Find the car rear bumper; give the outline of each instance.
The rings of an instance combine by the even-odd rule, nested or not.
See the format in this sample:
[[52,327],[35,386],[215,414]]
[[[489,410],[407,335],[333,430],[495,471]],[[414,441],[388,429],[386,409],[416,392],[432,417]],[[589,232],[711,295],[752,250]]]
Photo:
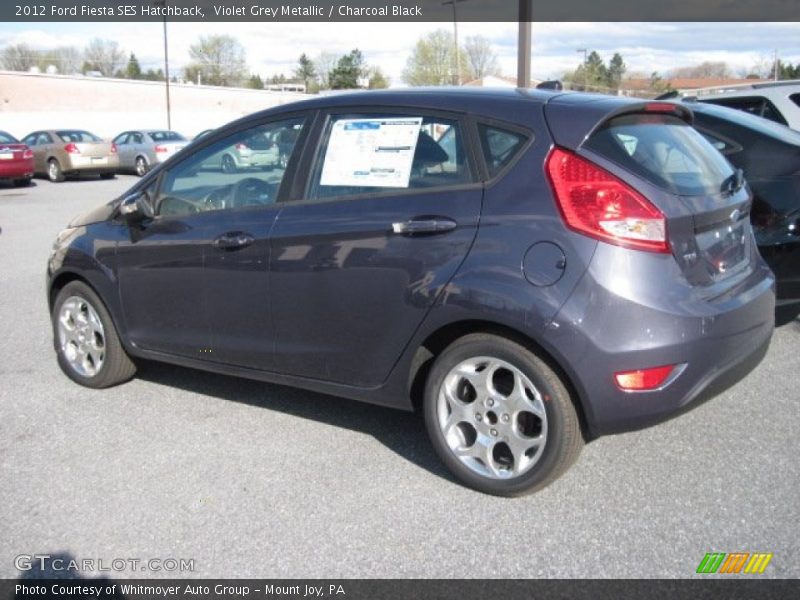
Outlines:
[[[639,297],[627,287],[631,274],[619,273],[616,279],[608,277],[609,269],[590,270],[547,329],[548,344],[559,351],[581,398],[590,434],[599,435],[641,428],[665,420],[733,385],[757,365],[766,353],[774,327],[775,292],[773,275],[761,261],[756,261],[756,267],[722,295],[713,298],[703,297],[701,291],[676,285],[665,256],[663,275],[665,288],[661,297]],[[651,391],[623,391],[615,384],[614,373],[664,365],[684,365],[682,372],[663,388]],[[643,288],[656,288],[659,284],[651,280]],[[657,262],[656,256],[645,259]]]
[[31,178],[33,175],[33,161],[0,161],[0,179],[18,179]]
[[72,172],[76,171],[85,172],[100,173],[119,170],[119,160],[118,156],[99,157],[79,156],[70,156],[63,168],[64,172]]

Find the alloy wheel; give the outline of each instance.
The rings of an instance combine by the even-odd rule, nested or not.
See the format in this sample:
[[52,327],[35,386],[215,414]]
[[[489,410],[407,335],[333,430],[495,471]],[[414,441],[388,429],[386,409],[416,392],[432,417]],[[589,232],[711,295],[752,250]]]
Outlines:
[[63,355],[70,367],[79,375],[89,378],[96,376],[105,362],[106,348],[106,338],[103,325],[96,311],[86,299],[78,296],[69,296],[61,306],[58,318],[58,330],[59,346]]
[[464,465],[477,474],[493,479],[511,479],[529,471],[541,458],[547,439],[547,415],[541,393],[522,371],[508,362],[494,357],[480,356],[463,361],[449,371],[439,389],[436,407],[439,427],[450,450]]

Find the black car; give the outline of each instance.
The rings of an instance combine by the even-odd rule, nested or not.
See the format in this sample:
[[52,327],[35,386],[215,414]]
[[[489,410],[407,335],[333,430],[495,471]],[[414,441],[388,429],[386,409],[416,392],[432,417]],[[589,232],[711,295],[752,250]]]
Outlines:
[[695,126],[736,168],[741,169],[753,193],[751,217],[759,251],[776,275],[777,293],[776,320],[780,324],[793,320],[800,314],[800,132],[765,119],[741,111],[710,104],[688,102],[695,115]]
[[[284,384],[422,413],[435,450],[460,481],[487,493],[513,495],[533,491],[555,480],[577,458],[585,439],[653,424],[734,383],[757,365],[767,350],[774,327],[774,277],[756,250],[749,218],[750,192],[730,164],[691,126],[692,114],[684,105],[545,91],[443,89],[370,92],[318,98],[260,112],[213,131],[148,173],[123,196],[78,219],[58,236],[48,264],[48,298],[59,365],[74,382],[99,389],[133,377],[139,357]],[[266,171],[201,170],[198,166],[257,135],[276,140],[286,150],[286,162]]]

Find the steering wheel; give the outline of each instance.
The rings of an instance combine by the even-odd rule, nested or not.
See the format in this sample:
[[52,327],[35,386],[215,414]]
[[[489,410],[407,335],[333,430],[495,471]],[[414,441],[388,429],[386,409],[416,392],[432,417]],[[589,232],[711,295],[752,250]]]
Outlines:
[[215,210],[224,209],[228,207],[230,197],[228,193],[229,188],[219,188],[212,191],[206,195],[203,201],[204,209],[207,210]]
[[248,177],[241,180],[234,185],[230,195],[231,208],[237,208],[262,205],[270,203],[273,199],[270,194],[270,185],[263,180],[253,177]]

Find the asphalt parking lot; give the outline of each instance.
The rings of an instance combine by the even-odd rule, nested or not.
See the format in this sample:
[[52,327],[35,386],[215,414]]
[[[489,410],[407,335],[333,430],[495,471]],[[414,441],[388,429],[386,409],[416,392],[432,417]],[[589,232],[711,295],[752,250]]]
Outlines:
[[[647,430],[597,440],[587,446],[577,464],[561,480],[536,495],[510,500],[480,495],[455,483],[436,459],[423,430],[421,417],[307,392],[156,364],[143,364],[135,380],[110,390],[90,391],[70,382],[56,366],[44,291],[45,264],[54,236],[74,215],[116,196],[135,181],[131,176],[109,181],[89,180],[54,184],[38,179],[31,188],[17,189],[0,184],[0,511],[0,577],[19,577],[15,556],[45,554],[84,559],[194,559],[194,571],[177,574],[198,577],[691,577],[706,552],[771,552],[774,556],[763,577],[800,577],[800,390],[800,320],[777,329],[767,359],[739,385],[679,418]],[[163,572],[127,570],[117,576],[165,576]]]

